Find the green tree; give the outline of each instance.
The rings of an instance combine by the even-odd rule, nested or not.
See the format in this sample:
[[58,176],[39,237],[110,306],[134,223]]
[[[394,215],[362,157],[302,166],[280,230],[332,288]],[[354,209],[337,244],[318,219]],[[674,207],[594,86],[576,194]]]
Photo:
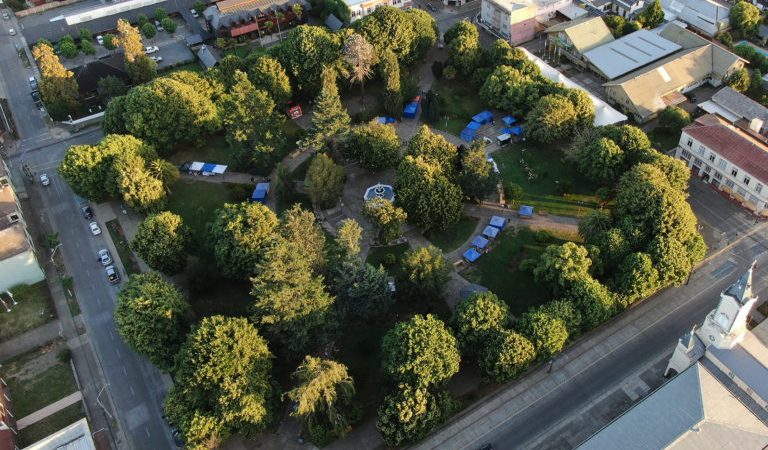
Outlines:
[[696,262],[691,256],[684,243],[673,237],[658,235],[649,245],[648,252],[653,260],[654,266],[658,271],[661,287],[672,285],[681,285],[689,275]]
[[445,38],[448,54],[447,64],[456,68],[463,76],[469,76],[478,67],[482,55],[482,51],[479,41],[479,33],[477,29],[474,25],[465,26],[466,21],[459,21],[446,31]]
[[285,106],[292,97],[292,90],[290,81],[284,68],[277,59],[267,56],[262,55],[252,62],[246,59],[246,64],[248,67],[248,75],[255,88],[266,91],[271,96],[275,103],[278,110]]
[[668,106],[658,115],[659,124],[661,124],[670,132],[674,134],[680,133],[681,129],[691,123],[691,115],[685,110],[676,106]]
[[528,114],[533,106],[541,96],[539,84],[533,81],[530,77],[519,70],[509,66],[502,65],[495,68],[482,85],[479,92],[480,98],[492,107],[509,112],[520,117]]
[[507,304],[491,292],[477,292],[462,300],[456,307],[451,318],[450,324],[456,336],[460,350],[466,355],[478,354],[486,344],[491,335],[501,331],[507,326],[509,319],[509,312]]
[[601,137],[606,137],[614,141],[624,152],[629,166],[644,161],[651,148],[651,143],[646,133],[636,126],[628,125],[616,126],[610,125],[597,128],[600,136]]
[[345,176],[343,167],[336,164],[330,157],[323,153],[319,153],[313,159],[308,168],[305,181],[308,194],[314,205],[323,209],[327,209],[336,205],[342,194]]
[[623,171],[625,167],[625,156],[623,151],[615,142],[608,138],[600,138],[589,145],[581,149],[577,154],[577,159],[579,170],[585,175],[592,180],[602,184],[613,184]]
[[115,320],[118,330],[125,341],[132,349],[148,358],[155,365],[166,372],[173,369],[176,356],[185,339],[191,313],[191,308],[178,289],[155,272],[132,275],[118,294],[115,312]]
[[536,351],[534,345],[524,336],[511,330],[499,329],[492,332],[483,346],[478,349],[479,354],[478,361],[481,369],[486,376],[499,383],[509,381],[523,372],[536,357]]
[[78,31],[79,37],[82,44],[82,41],[92,41],[93,39],[93,34],[89,29],[85,28],[80,28]]
[[531,310],[521,315],[520,319],[516,322],[516,327],[523,336],[527,337],[536,349],[536,353],[540,359],[545,359],[558,352],[562,349],[568,338],[568,332],[566,326],[563,321],[539,310]]
[[65,58],[70,59],[74,58],[79,55],[80,51],[77,46],[73,41],[70,40],[59,43],[59,48],[61,55]]
[[141,13],[137,15],[136,23],[138,24],[139,28],[140,27],[149,22],[149,20],[146,14]]
[[612,34],[615,38],[621,38],[624,34],[624,29],[626,22],[624,18],[620,16],[616,15],[609,15],[611,14],[602,16],[602,18],[605,23],[610,29]]
[[122,194],[122,199],[128,206],[141,212],[158,212],[164,205],[166,191],[162,181],[152,176],[146,167],[146,160],[138,154],[121,154],[114,159],[114,170],[117,176],[116,180],[118,191]]
[[417,56],[414,51],[417,46],[416,40],[417,36],[413,21],[402,9],[389,6],[383,6],[376,9],[369,15],[353,23],[353,29],[362,35],[372,44],[380,55],[389,48],[397,57],[402,64],[409,64],[414,61]]
[[448,381],[459,369],[460,357],[456,340],[442,321],[431,315],[416,315],[404,322],[400,322],[387,332],[382,339],[382,366],[386,374],[393,380],[399,383],[407,383],[414,386],[425,387],[440,385]]
[[377,55],[372,45],[361,34],[353,33],[346,39],[343,50],[343,57],[344,61],[343,70],[346,75],[347,80],[352,84],[359,83],[361,88],[363,110],[365,110],[365,97],[364,86],[365,82],[373,73],[373,67],[377,60]]
[[430,431],[448,418],[459,409],[459,403],[451,397],[448,392],[431,393],[427,388],[410,386],[406,384],[400,384],[396,391],[386,396],[378,411],[376,426],[386,444],[392,447],[398,447],[406,443],[420,440]]
[[326,341],[335,324],[333,309],[334,298],[325,291],[323,277],[314,275],[309,261],[302,257],[295,244],[282,238],[275,238],[263,256],[263,261],[259,264],[256,276],[251,279],[253,286],[251,294],[256,300],[253,306],[253,322],[263,329],[273,342],[279,343],[282,350],[288,358],[294,358],[306,353],[310,346],[318,347]]
[[47,45],[36,45],[33,50],[33,56],[39,65],[41,77],[39,87],[42,98],[46,103],[51,114],[60,118],[70,113],[74,113],[79,105],[79,88],[72,71],[67,70],[61,63],[51,47]]
[[335,72],[331,70],[326,70],[323,75],[323,82],[322,89],[315,101],[313,117],[312,118],[312,127],[309,133],[309,140],[315,147],[322,148],[335,138],[343,135],[347,133],[351,119],[339,96]]
[[[748,70],[744,68],[741,68],[736,70],[728,76],[725,81],[728,86],[739,92],[744,93],[749,89],[751,82],[750,76]],[[745,3],[744,1],[739,3]]]
[[359,256],[361,249],[360,241],[362,237],[363,229],[355,219],[345,219],[342,222],[335,240],[336,245],[340,249],[342,256],[341,260],[348,260]]
[[254,274],[257,266],[263,257],[264,252],[278,225],[277,217],[270,209],[258,202],[249,203],[245,202],[237,204],[226,204],[215,212],[209,231],[210,246],[212,246],[216,264],[223,275],[230,278],[243,279]]
[[82,40],[80,46],[83,53],[87,55],[92,55],[96,53],[96,50],[94,46],[92,41],[88,40]]
[[498,177],[493,169],[493,165],[488,161],[484,141],[477,140],[472,143],[467,152],[462,155],[461,168],[458,178],[459,183],[465,196],[479,202],[495,191],[498,181]]
[[548,286],[555,292],[559,292],[570,287],[572,283],[578,280],[589,277],[589,271],[592,264],[586,248],[571,241],[561,245],[549,245],[541,255],[533,271],[536,282]]
[[340,34],[332,33],[325,27],[306,25],[300,25],[289,32],[287,38],[283,40],[280,46],[273,47],[270,52],[272,56],[276,57],[280,62],[294,82],[297,89],[305,95],[315,95],[323,87],[322,77],[324,70],[334,70],[340,66],[342,43]]
[[201,0],[196,0],[193,5],[193,9],[199,14],[202,14],[205,8],[205,3]]
[[156,8],[154,13],[154,17],[156,21],[161,21],[166,18],[168,18],[168,14],[165,9],[161,8]]
[[330,428],[334,437],[340,437],[344,435],[349,427],[348,411],[355,393],[354,382],[348,371],[346,366],[335,361],[307,356],[292,375],[298,385],[286,393],[287,397],[297,404],[296,410],[290,412],[292,416],[302,418],[311,436],[320,435],[323,429]]
[[350,260],[343,263],[336,272],[334,283],[337,296],[336,305],[342,317],[353,320],[367,321],[381,316],[387,312],[393,303],[392,295],[388,283],[388,273],[382,267],[376,268],[369,264],[358,261]]
[[574,127],[578,119],[577,113],[572,102],[567,97],[557,94],[553,94],[542,97],[536,104],[528,115],[528,126],[526,132],[528,137],[543,143],[550,143],[567,137],[575,131]]
[[445,259],[441,250],[433,245],[409,250],[404,254],[402,261],[402,267],[406,278],[413,290],[428,298],[439,298],[445,285],[448,281],[451,268],[449,264]]
[[752,37],[756,36],[761,22],[760,11],[757,7],[747,1],[739,1],[730,9],[730,23],[733,29],[739,32],[745,37]]
[[560,320],[564,323],[570,337],[576,336],[581,330],[583,318],[581,312],[571,300],[563,299],[558,300],[554,300],[541,305],[539,309],[540,311]]
[[215,77],[221,81],[224,86],[228,88],[234,85],[238,80],[235,79],[235,74],[239,72],[245,72],[246,68],[244,60],[235,54],[229,54],[221,59],[221,61],[217,65],[213,72]]
[[660,286],[659,279],[659,275],[649,254],[637,252],[629,255],[624,259],[618,269],[618,273],[615,282],[615,289],[626,298],[628,304],[644,298],[654,293]]
[[601,210],[591,210],[579,223],[579,234],[587,243],[594,243],[596,236],[609,230],[612,225],[612,218],[608,212]]
[[156,76],[156,64],[146,55],[139,30],[123,19],[118,19],[117,26],[118,35],[117,40],[118,45],[122,46],[124,51],[124,56],[126,69],[131,79],[137,84],[147,82]]
[[177,370],[174,375],[174,383],[164,403],[164,410],[170,422],[180,429],[187,448],[198,450],[209,449],[211,443],[222,442],[235,432],[250,436],[264,430],[274,417],[272,409],[275,396],[275,382],[272,376],[272,355],[267,346],[267,342],[259,334],[255,327],[244,318],[226,318],[222,316],[205,317],[196,329],[190,333],[179,355]]
[[109,99],[123,95],[128,91],[128,87],[123,80],[112,75],[108,75],[98,80],[98,91],[101,96]]
[[389,200],[377,198],[369,201],[364,204],[363,211],[363,215],[370,220],[376,230],[379,241],[385,243],[392,241],[401,237],[402,235],[401,225],[405,223],[407,215],[403,209],[396,206]]
[[280,162],[276,167],[275,172],[276,174],[274,182],[274,191],[277,198],[285,202],[289,201],[292,198],[295,191],[295,186],[292,173],[288,167],[284,163]]
[[521,201],[524,194],[523,188],[518,184],[511,182],[509,182],[504,185],[504,193],[506,202],[508,205],[513,207],[517,205],[517,203]]
[[161,22],[161,26],[170,34],[174,34],[176,32],[177,28],[177,23],[173,19],[169,17],[165,17],[159,22]]
[[104,46],[106,49],[111,51],[116,49],[117,47],[117,39],[115,35],[110,33],[108,33],[103,35],[103,38]]
[[299,204],[295,204],[292,208],[282,213],[280,230],[282,236],[289,242],[295,245],[295,251],[299,253],[297,256],[304,260],[316,274],[323,273],[327,263],[325,251],[326,245],[326,239],[324,231],[318,222],[313,212],[302,208]]
[[406,156],[397,168],[395,191],[397,191],[397,201],[407,213],[410,220],[425,231],[433,229],[442,230],[458,222],[463,214],[462,194],[461,189],[444,175],[441,169],[433,163],[428,162],[422,157]]
[[170,275],[178,273],[186,266],[188,249],[191,242],[191,236],[189,228],[184,224],[181,217],[173,213],[166,211],[161,213],[148,216],[139,226],[136,234],[130,246],[150,267]]
[[356,126],[351,129],[346,143],[350,156],[358,160],[361,167],[367,170],[376,171],[394,166],[398,159],[401,145],[400,139],[393,126],[371,122]]
[[664,22],[664,12],[660,0],[655,0],[651,3],[640,13],[638,18],[642,23],[645,27],[650,29],[655,28]]
[[380,56],[379,69],[381,77],[384,82],[383,107],[387,114],[395,118],[400,118],[402,113],[403,99],[401,92],[400,73],[400,67],[396,56],[390,49],[386,49]]
[[583,326],[587,329],[593,328],[599,325],[612,316],[616,309],[616,300],[614,295],[603,285],[598,281],[590,277],[575,281],[566,295],[573,303],[582,315]]
[[421,156],[426,161],[440,167],[444,175],[452,179],[454,176],[458,158],[458,151],[456,146],[448,141],[445,137],[432,131],[428,126],[422,125],[419,130],[411,139],[408,144],[406,154],[415,157]]
[[146,165],[147,170],[151,176],[161,181],[164,188],[169,194],[171,192],[170,187],[179,179],[180,175],[178,167],[172,163],[164,159],[156,158],[156,159],[149,161]]
[[157,34],[157,29],[154,24],[150,23],[145,23],[145,24],[141,26],[141,34],[143,34],[146,38],[151,39]]
[[435,19],[426,11],[416,8],[406,10],[406,18],[412,22],[415,35],[411,47],[411,51],[408,58],[413,61],[422,60],[430,49],[435,45],[439,31]]

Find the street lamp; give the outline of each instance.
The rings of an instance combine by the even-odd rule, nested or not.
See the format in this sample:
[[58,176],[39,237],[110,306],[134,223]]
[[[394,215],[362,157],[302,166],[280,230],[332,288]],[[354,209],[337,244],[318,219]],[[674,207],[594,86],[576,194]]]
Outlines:
[[63,243],[58,243],[51,252],[50,261],[53,265],[54,261],[54,258],[55,254],[58,249],[62,244]]
[[98,404],[103,410],[106,415],[111,419],[109,420],[114,420],[113,416],[109,413],[100,400],[100,396],[103,392],[109,385],[109,383],[106,383],[99,392],[97,396],[96,400]]

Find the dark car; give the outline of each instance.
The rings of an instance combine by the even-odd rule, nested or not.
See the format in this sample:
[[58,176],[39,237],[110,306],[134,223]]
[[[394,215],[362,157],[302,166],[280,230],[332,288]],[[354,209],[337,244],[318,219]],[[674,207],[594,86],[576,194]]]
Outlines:
[[111,265],[105,268],[106,275],[110,284],[115,284],[119,283],[120,279],[119,275],[115,267]]
[[30,94],[35,104],[38,108],[42,108],[43,104],[40,96],[38,92],[34,91],[30,93]]
[[437,8],[430,3],[431,4],[427,4],[427,9],[428,9],[432,12],[437,12]]
[[174,444],[177,448],[182,448],[184,447],[184,443],[183,439],[179,430],[173,427],[171,429],[171,434]]
[[81,207],[81,212],[83,216],[86,220],[89,220],[93,218],[93,213],[92,209],[88,206],[83,206],[85,207]]

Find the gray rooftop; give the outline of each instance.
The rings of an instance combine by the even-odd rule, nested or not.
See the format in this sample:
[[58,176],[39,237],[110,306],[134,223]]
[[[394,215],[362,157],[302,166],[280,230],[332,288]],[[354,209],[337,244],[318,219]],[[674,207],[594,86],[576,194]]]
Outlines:
[[752,286],[753,270],[756,264],[756,260],[745,273],[732,285],[725,289],[724,294],[732,297],[737,300],[740,304],[744,304],[749,300],[753,298]]
[[762,399],[768,401],[768,369],[764,366],[742,346],[738,344],[730,349],[718,348],[714,346],[710,346],[707,351],[716,359],[726,366],[734,376],[746,384]]
[[198,51],[197,55],[201,62],[205,68],[210,69],[214,67],[221,59],[221,58],[216,50],[205,45],[202,45]]
[[609,79],[614,79],[671,54],[680,49],[681,46],[662,37],[648,30],[642,29],[616,40],[587,51],[584,55],[601,73]]
[[326,26],[330,29],[334,31],[336,31],[340,30],[343,26],[343,24],[341,20],[337,18],[334,14],[329,14],[325,22]]
[[711,97],[711,101],[740,117],[749,121],[755,118],[761,119],[768,124],[768,108],[729,87],[725,87]]

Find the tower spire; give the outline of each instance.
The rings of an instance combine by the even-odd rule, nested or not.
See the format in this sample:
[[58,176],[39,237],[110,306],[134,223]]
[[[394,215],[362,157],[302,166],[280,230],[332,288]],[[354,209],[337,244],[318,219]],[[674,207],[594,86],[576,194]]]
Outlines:
[[741,305],[753,298],[752,283],[753,285],[753,272],[756,267],[757,261],[755,260],[744,274],[732,285],[727,288],[724,292],[725,295],[728,295],[736,299]]

